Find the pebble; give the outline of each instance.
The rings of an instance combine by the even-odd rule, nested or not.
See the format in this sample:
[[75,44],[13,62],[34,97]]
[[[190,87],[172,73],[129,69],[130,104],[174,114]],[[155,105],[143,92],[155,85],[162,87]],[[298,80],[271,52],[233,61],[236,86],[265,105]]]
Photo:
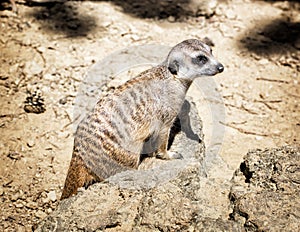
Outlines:
[[38,204],[35,202],[29,202],[26,204],[26,208],[27,207],[31,209],[37,209],[38,208]]
[[174,16],[169,16],[168,19],[169,22],[175,22],[176,20]]
[[41,219],[46,217],[48,215],[46,213],[41,210],[38,210],[35,214],[36,217],[41,218]]
[[43,78],[44,80],[48,80],[52,81],[54,78],[55,77],[51,74],[49,73],[45,73],[47,74],[44,74]]
[[258,63],[262,65],[265,65],[269,63],[269,60],[265,58],[263,58],[259,60]]
[[20,198],[20,194],[18,193],[15,194],[11,196],[11,201],[16,201]]
[[27,142],[27,146],[31,148],[31,147],[35,146],[35,142],[34,139],[29,139]]
[[46,48],[41,46],[39,47],[37,47],[37,51],[41,52],[39,53],[44,53],[46,50]]
[[263,138],[261,136],[257,136],[254,138],[258,141],[261,141]]
[[18,203],[14,205],[16,206],[14,207],[18,208],[22,208],[24,206],[23,203]]
[[55,191],[51,191],[47,194],[47,198],[51,201],[53,202],[57,200],[57,199]]

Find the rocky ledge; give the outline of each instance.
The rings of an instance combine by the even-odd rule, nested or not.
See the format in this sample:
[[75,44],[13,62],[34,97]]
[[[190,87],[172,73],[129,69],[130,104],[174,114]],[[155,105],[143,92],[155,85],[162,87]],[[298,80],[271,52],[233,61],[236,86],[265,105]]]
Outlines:
[[246,231],[300,231],[300,148],[292,147],[281,147],[281,148],[250,151],[244,158],[244,162],[240,165],[240,169],[235,172],[233,179],[233,185],[230,193],[230,197],[233,207],[232,219],[243,224]]
[[[113,176],[104,182],[95,184],[85,190],[81,190],[76,196],[63,200],[55,211],[49,215],[37,226],[36,231],[169,231],[299,231],[300,207],[300,148],[284,147],[275,149],[257,150],[249,152],[245,157],[239,169],[234,173],[232,178],[217,178],[205,169],[207,160],[205,156],[201,123],[193,103],[186,101],[173,130],[173,135],[170,141],[170,149],[181,153],[185,157],[181,160],[165,161],[149,158],[144,160],[140,170],[128,171]],[[214,170],[226,168],[220,160],[213,161]]]

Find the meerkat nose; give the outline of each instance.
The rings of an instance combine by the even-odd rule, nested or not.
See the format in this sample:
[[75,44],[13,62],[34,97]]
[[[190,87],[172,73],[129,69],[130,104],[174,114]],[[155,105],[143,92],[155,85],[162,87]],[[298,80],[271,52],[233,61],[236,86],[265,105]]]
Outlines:
[[220,73],[224,71],[224,66],[221,64],[220,63],[217,67],[217,69],[219,72]]

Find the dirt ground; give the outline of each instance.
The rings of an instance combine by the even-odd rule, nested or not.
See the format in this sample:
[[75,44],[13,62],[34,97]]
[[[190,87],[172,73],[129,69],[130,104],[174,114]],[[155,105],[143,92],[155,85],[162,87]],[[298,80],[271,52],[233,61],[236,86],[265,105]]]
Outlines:
[[[199,86],[205,85],[207,79],[197,80],[191,88],[190,93],[197,105],[204,125],[204,132],[207,144],[212,143],[211,137],[215,136],[214,125],[225,129],[215,145],[221,149],[219,154],[232,172],[238,168],[243,156],[249,149],[299,144],[300,126],[299,116],[300,80],[300,4],[296,1],[219,0],[215,14],[210,17],[196,16],[185,14],[166,15],[155,11],[147,10],[147,1],[140,1],[141,8],[122,1],[40,1],[33,4],[17,1],[18,14],[11,12],[10,2],[1,2],[0,9],[0,95],[1,99],[0,118],[0,198],[0,231],[31,231],[32,226],[57,207],[72,152],[73,136],[73,113],[76,95],[82,81],[93,64],[100,61],[110,54],[130,46],[150,44],[159,44],[171,46],[188,38],[210,38],[214,43],[214,54],[225,67],[225,71],[212,79],[215,85],[212,90],[220,94],[220,100],[198,95]],[[224,109],[225,115],[216,119],[214,109],[207,107],[215,104]],[[32,100],[39,105],[30,105],[29,91],[33,94],[36,90],[40,91],[44,102],[36,96]],[[221,169],[216,175],[223,175]],[[43,103],[46,110],[43,113]]]

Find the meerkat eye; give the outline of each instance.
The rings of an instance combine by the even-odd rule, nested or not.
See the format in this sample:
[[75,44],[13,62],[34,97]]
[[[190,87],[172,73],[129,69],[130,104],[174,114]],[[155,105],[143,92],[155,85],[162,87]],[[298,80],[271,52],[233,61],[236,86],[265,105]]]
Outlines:
[[203,55],[199,55],[198,57],[197,55],[197,59],[200,63],[205,64],[208,60],[208,58],[207,57]]

